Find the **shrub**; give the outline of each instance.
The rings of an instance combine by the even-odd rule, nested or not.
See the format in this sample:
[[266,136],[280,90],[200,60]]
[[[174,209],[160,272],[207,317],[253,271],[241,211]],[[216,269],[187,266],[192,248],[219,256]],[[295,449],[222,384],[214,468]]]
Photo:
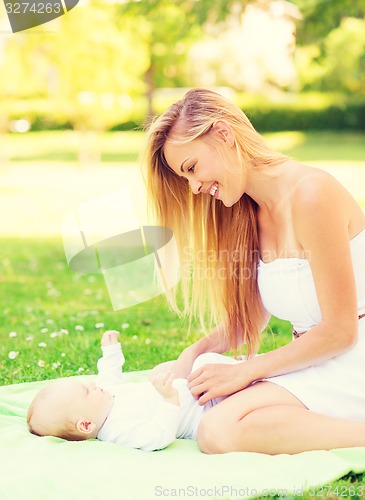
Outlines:
[[[365,130],[365,100],[357,100],[335,95],[310,93],[292,97],[289,93],[283,95],[285,99],[280,102],[273,102],[264,96],[238,95],[235,102],[244,110],[257,130],[261,132],[273,132],[287,130],[345,130],[358,131]],[[62,107],[43,99],[28,99],[7,104],[7,114],[10,121],[21,119],[26,119],[31,123],[32,131],[45,129],[51,130],[72,128],[72,119]],[[133,130],[142,128],[146,119],[147,106],[144,97],[133,100],[133,110],[127,120],[118,121],[112,126],[105,122],[105,129],[114,131],[121,130]],[[161,112],[171,104],[170,99],[166,98],[165,105],[159,97],[158,104],[158,112]]]

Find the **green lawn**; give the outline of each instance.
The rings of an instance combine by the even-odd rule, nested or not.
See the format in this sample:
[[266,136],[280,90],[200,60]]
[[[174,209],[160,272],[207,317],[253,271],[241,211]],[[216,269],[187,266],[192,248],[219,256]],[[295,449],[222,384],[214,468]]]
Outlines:
[[[61,161],[68,162],[77,161],[80,147],[89,147],[101,153],[101,160],[105,162],[135,162],[143,144],[144,137],[143,133],[138,131],[124,132],[111,132],[98,135],[94,134],[84,135],[71,131],[49,132],[44,131],[25,134],[8,134],[1,141],[9,159],[14,162],[21,161]],[[365,162],[365,134],[356,133],[318,132],[292,132],[267,133],[264,136],[269,145],[276,149],[292,156],[301,161],[354,161]]]
[[[175,358],[185,346],[203,334],[197,326],[188,334],[187,323],[170,310],[164,298],[160,297],[122,311],[113,311],[102,275],[84,275],[70,271],[65,260],[62,242],[56,239],[1,239],[0,277],[1,281],[0,300],[2,311],[0,318],[0,385],[9,384],[84,373],[94,373],[99,355],[100,336],[107,329],[121,330],[126,359],[125,370],[147,369],[162,361]],[[272,327],[273,333],[264,334],[263,349],[271,349],[290,338],[289,326],[274,320]]]
[[78,160],[80,149],[87,149],[101,154],[101,161],[106,162],[135,162],[142,148],[144,136],[142,132],[135,131],[129,132],[113,132],[101,134],[92,133],[82,134],[72,131],[65,131],[53,132],[44,131],[24,134],[9,134],[3,138],[4,148],[5,146],[8,159],[13,162],[36,161],[41,161],[74,162]]
[[287,132],[267,134],[265,136],[267,142],[272,148],[283,152],[302,162],[316,162],[320,161],[331,162],[359,162],[365,165],[365,134],[355,133],[315,132],[294,132]]
[[[179,323],[161,298],[121,311],[113,311],[103,278],[99,275],[81,275],[70,270],[65,260],[62,241],[54,239],[31,240],[2,239],[0,269],[1,280],[0,297],[2,308],[0,332],[0,383],[6,384],[72,375],[79,373],[94,373],[100,352],[100,337],[105,329],[117,329],[121,331],[126,358],[125,370],[136,370],[150,368],[160,361],[176,356],[187,342],[185,330]],[[8,356],[11,351],[18,353],[15,359]]]

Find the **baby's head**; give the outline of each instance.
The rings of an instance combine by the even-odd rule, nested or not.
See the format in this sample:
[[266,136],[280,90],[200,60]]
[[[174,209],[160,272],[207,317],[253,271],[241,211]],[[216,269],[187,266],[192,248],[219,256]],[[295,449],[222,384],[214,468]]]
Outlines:
[[96,437],[100,429],[104,423],[111,409],[113,402],[113,398],[111,394],[97,386],[92,382],[81,382],[72,378],[58,380],[43,388],[34,398],[28,410],[27,421],[29,429],[33,434],[41,436],[53,436],[74,441],[83,440]]

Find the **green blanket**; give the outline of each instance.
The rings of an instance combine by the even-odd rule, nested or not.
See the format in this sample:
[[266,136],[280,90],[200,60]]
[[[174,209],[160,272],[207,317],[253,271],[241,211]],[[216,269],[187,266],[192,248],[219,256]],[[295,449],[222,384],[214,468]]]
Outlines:
[[[183,498],[238,499],[277,492],[282,495],[291,494],[301,495],[303,489],[326,484],[352,471],[357,473],[365,471],[365,448],[307,452],[295,455],[282,455],[274,456],[252,453],[232,453],[221,455],[203,455],[198,449],[195,441],[178,440],[166,449],[155,452],[126,449],[118,445],[92,440],[84,442],[68,442],[57,438],[33,436],[28,432],[25,419],[27,407],[35,394],[46,382],[36,382],[0,387],[0,500],[155,500],[159,498]],[[125,373],[129,381],[145,381],[147,372]],[[84,380],[90,377],[77,377]]]

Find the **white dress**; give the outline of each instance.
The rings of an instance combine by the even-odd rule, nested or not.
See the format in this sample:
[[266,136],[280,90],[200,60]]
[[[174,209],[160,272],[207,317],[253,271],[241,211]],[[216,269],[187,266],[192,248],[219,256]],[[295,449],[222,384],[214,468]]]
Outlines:
[[[273,377],[268,380],[281,386],[291,392],[309,409],[326,415],[355,420],[365,421],[365,317],[358,321],[358,340],[356,345],[344,353],[319,364],[287,374]],[[267,263],[260,261],[258,268],[258,284],[264,306],[271,314],[281,319],[290,321],[297,332],[303,332],[313,327],[321,321],[321,314],[309,261],[301,258],[277,259]],[[353,265],[356,282],[359,315],[365,312],[365,229],[350,241]]]

